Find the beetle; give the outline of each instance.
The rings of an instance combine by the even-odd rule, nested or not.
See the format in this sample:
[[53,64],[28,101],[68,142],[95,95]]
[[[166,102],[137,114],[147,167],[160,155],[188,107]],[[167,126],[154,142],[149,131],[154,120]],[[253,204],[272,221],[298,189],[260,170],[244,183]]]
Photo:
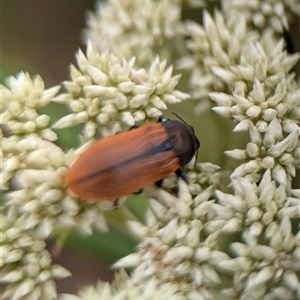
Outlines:
[[181,171],[180,167],[190,162],[200,147],[200,143],[195,134],[193,127],[184,122],[180,117],[175,114],[182,122],[168,119],[164,121],[162,116],[158,118],[158,122],[149,124],[139,127],[135,125],[128,131],[107,137],[98,141],[85,151],[71,166],[66,175],[65,182],[72,192],[83,198],[98,200],[115,200],[123,196],[138,192],[147,185],[155,182],[158,186],[162,186],[162,180],[174,172],[180,177],[185,179],[185,174]]

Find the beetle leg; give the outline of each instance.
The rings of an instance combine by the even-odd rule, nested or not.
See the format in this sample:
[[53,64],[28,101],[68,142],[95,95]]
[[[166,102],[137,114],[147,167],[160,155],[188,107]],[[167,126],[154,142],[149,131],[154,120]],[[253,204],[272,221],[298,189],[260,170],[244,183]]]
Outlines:
[[141,127],[139,126],[135,124],[136,125],[131,126],[129,130],[130,131],[134,129]]
[[113,201],[113,203],[114,209],[118,209],[119,203],[119,199],[117,199]]
[[133,193],[134,194],[141,194],[143,190],[143,188]]
[[186,174],[180,169],[178,169],[174,172],[176,173],[178,177],[183,178],[181,179],[186,180]]
[[158,119],[159,120],[156,122],[161,123],[163,122],[163,116],[159,116]]
[[163,179],[156,181],[155,183],[157,187],[162,188],[163,186]]

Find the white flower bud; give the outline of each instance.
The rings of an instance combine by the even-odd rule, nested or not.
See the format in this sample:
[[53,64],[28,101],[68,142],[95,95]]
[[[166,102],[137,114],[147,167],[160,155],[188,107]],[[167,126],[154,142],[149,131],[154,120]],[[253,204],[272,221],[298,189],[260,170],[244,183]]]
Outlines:
[[299,208],[298,206],[295,206],[291,207],[284,207],[278,211],[278,217],[280,218],[287,217],[291,219],[294,218],[299,218],[300,216]]
[[168,263],[172,263],[190,259],[193,255],[194,252],[192,248],[187,246],[182,246],[178,247],[170,248],[166,254],[163,260],[163,262]]
[[232,209],[228,207],[214,203],[211,207],[215,211],[216,215],[222,217],[224,219],[230,220],[234,215],[234,213]]
[[251,236],[258,237],[261,233],[264,227],[262,223],[260,222],[255,222],[250,226],[249,231],[249,232]]
[[178,213],[179,214],[181,218],[185,219],[190,217],[192,211],[191,210],[190,206],[186,203],[182,201],[178,201],[176,204],[177,209]]
[[277,111],[273,109],[269,108],[265,110],[264,110],[262,114],[264,120],[269,121],[270,121],[276,117],[277,113]]
[[263,133],[267,131],[268,129],[268,123],[266,121],[260,120],[256,123],[256,126],[259,131],[259,132]]
[[213,283],[215,284],[219,284],[221,281],[218,274],[215,270],[214,267],[208,264],[204,264],[202,267],[203,275],[208,281]]
[[[189,94],[181,92],[182,91],[177,90],[173,90],[172,93],[176,98],[176,99],[180,99],[178,100],[183,101],[191,98],[191,96]],[[170,103],[168,102],[168,104],[172,104]]]
[[289,269],[284,272],[283,277],[282,279],[284,284],[291,289],[297,291],[295,290],[299,289],[299,278],[296,274],[292,269]]
[[98,85],[104,85],[108,83],[108,76],[99,69],[90,65],[87,66],[87,71],[88,75],[92,78],[93,82]]
[[242,224],[242,220],[238,218],[233,218],[231,219],[225,223],[225,224],[222,229],[223,230],[227,232],[236,232],[241,228]]
[[133,126],[135,123],[135,121],[131,113],[129,112],[122,112],[121,115],[121,117],[120,117],[123,123],[127,124],[129,126]]
[[269,224],[273,221],[274,217],[273,213],[269,212],[266,212],[262,217],[261,219],[262,221],[265,225]]
[[265,156],[267,157],[264,157],[261,163],[261,165],[262,167],[267,169],[271,169],[273,168],[275,164],[275,160],[274,157],[269,156]]
[[[239,65],[238,64],[237,69],[239,73],[239,76],[241,76],[248,81],[253,79],[254,75],[255,76],[253,67],[249,66],[251,65],[243,66]],[[231,46],[232,45],[228,46],[231,47]]]
[[62,128],[71,127],[78,125],[78,121],[77,120],[76,115],[77,114],[73,113],[62,118],[55,123],[52,127],[56,129]]
[[251,106],[251,107],[247,109],[246,114],[249,118],[256,118],[260,115],[261,111],[261,107],[257,106]]
[[223,228],[224,224],[226,224],[226,220],[212,220],[214,221],[210,221],[205,224],[205,229],[210,233],[216,232],[218,230],[222,228]]
[[239,121],[243,120],[245,118],[244,113],[244,109],[239,105],[234,105],[233,107],[232,105],[230,112],[231,110],[232,117],[233,115],[235,119]]
[[282,140],[283,137],[282,132],[281,124],[279,122],[277,118],[275,118],[270,122],[269,127],[270,133],[278,140]]
[[251,123],[250,126],[250,132],[249,130],[250,135],[250,139],[251,141],[259,146],[261,145],[262,139],[261,135],[257,128]]
[[17,289],[15,290],[14,297],[16,299],[20,299],[31,292],[34,288],[36,284],[35,280],[31,278],[26,278],[19,284]]
[[91,98],[100,97],[100,99],[111,99],[116,97],[118,93],[118,90],[114,87],[110,87],[95,85],[91,86],[84,86],[84,92],[86,97]]
[[185,237],[188,233],[190,229],[190,227],[186,224],[181,224],[183,225],[179,225],[179,227],[176,233],[176,237],[177,239],[181,239]]
[[121,110],[126,109],[128,106],[128,102],[127,98],[124,94],[120,93],[118,93],[115,99],[115,103],[118,109]]
[[[265,101],[265,97],[263,87],[261,83],[255,78],[254,77],[253,92],[253,98],[254,98],[256,103],[264,102]],[[251,47],[254,51],[252,52],[258,54],[255,48],[255,51],[254,48],[253,44],[251,44],[250,49]],[[255,57],[251,57],[252,60]]]
[[136,122],[139,122],[145,120],[146,116],[144,112],[145,111],[140,110],[135,112],[134,111],[133,116]]
[[211,206],[212,202],[204,202],[202,203],[201,203],[196,207],[193,209],[193,216],[196,218],[200,218],[207,214],[207,213]]
[[132,253],[122,258],[113,265],[114,268],[121,268],[136,267],[141,264],[142,260],[142,258],[139,253]]
[[278,143],[274,145],[267,151],[268,155],[272,156],[276,158],[282,154],[287,148],[289,144],[289,140],[290,139],[286,138],[285,139]]
[[248,131],[251,125],[251,122],[247,119],[246,119],[242,121],[236,125],[233,131],[235,132],[239,132]]
[[211,248],[209,247],[200,247],[196,249],[194,255],[194,260],[198,262],[201,262],[207,260],[209,257],[210,259],[211,252]]
[[260,167],[260,162],[257,160],[252,160],[247,163],[246,163],[244,168],[247,173],[251,173],[259,171]]
[[286,184],[287,180],[286,173],[284,169],[281,165],[277,164],[276,164],[274,168],[272,170],[272,175],[279,184]]
[[150,102],[154,105],[153,106],[160,110],[166,110],[167,108],[166,104],[157,96],[155,94],[152,98],[151,96]]
[[191,229],[185,239],[186,244],[190,246],[191,247],[195,248],[198,244],[200,239],[200,228],[195,228]]
[[292,155],[288,153],[284,153],[279,159],[279,162],[283,165],[288,165],[293,163],[294,161],[294,159]]
[[167,210],[165,206],[164,206],[160,203],[155,200],[151,199],[150,199],[149,203],[150,207],[158,219],[164,220],[167,214]]
[[299,130],[300,129],[296,130],[289,134],[286,138],[288,141],[288,147],[286,149],[287,152],[289,152],[293,151],[296,147],[298,143],[298,138]]
[[244,97],[237,94],[233,93],[233,98],[234,102],[244,110],[246,110],[250,108],[253,104],[247,99]]
[[293,121],[288,119],[284,119],[283,121],[282,119],[282,128],[284,132],[289,133],[293,132],[294,131],[299,130],[299,126],[294,122]]
[[139,94],[133,97],[129,100],[129,104],[131,108],[137,108],[139,107],[147,104],[149,96],[148,94]]
[[176,218],[172,220],[162,229],[162,241],[166,244],[170,244],[175,239],[176,233],[178,229],[178,221]]
[[271,148],[273,145],[274,147],[274,145],[276,141],[275,137],[268,131],[265,135],[263,140],[263,144],[265,148]]
[[266,266],[268,267],[261,268],[263,269],[259,271],[249,283],[251,284],[249,285],[254,287],[269,280],[273,277],[276,270],[275,267],[271,266]]
[[231,118],[232,116],[231,112],[231,108],[226,106],[216,106],[218,107],[213,107],[212,110],[221,116],[225,118]]
[[133,89],[135,85],[135,83],[130,81],[124,81],[126,82],[122,82],[118,84],[118,88],[120,92],[124,93],[128,93],[132,92]]
[[268,106],[274,108],[276,107],[278,103],[282,100],[285,95],[285,93],[277,93],[275,94],[271,97],[267,99]]
[[287,104],[285,103],[280,103],[276,106],[277,116],[280,118],[284,117],[284,116],[288,110]]
[[228,106],[228,107],[232,105],[233,101],[232,100],[232,96],[229,95],[225,93],[217,92],[210,92],[212,93],[208,93],[209,97],[219,106]]
[[231,71],[222,68],[218,66],[211,66],[211,71],[223,81],[229,84],[233,84],[234,82],[234,76]]
[[51,272],[53,277],[58,278],[63,278],[71,276],[71,275],[70,271],[69,271],[63,267],[59,265],[53,265],[51,268]]
[[300,189],[292,189],[289,191],[293,194],[292,195],[298,198],[300,198]]
[[75,111],[76,113],[84,110],[84,106],[81,102],[77,100],[73,100],[70,104],[70,107],[74,113]]
[[97,129],[97,127],[96,123],[92,122],[94,121],[88,121],[90,122],[86,123],[84,130],[86,136],[89,137],[93,137]]
[[263,213],[258,207],[252,207],[249,211],[248,209],[247,216],[251,221],[255,221],[260,219]]
[[272,291],[271,297],[274,299],[293,299],[293,293],[289,288],[281,286],[277,287],[275,287]]
[[98,123],[102,125],[103,125],[108,123],[110,119],[109,114],[105,113],[100,113],[96,118]]
[[181,101],[180,99],[176,97],[174,93],[172,94],[162,94],[161,97],[162,101],[163,101],[168,104],[173,104],[180,103]]
[[110,103],[110,104],[105,105],[101,110],[101,112],[106,113],[108,115],[112,115],[116,113],[117,113],[117,109],[116,109],[115,105]]
[[161,111],[153,107],[147,107],[146,109],[146,113],[148,117],[153,118],[157,118],[162,115]]
[[246,150],[249,156],[250,157],[254,157],[258,156],[258,155],[260,151],[258,147],[255,143],[251,142],[250,141],[247,145],[247,146]]

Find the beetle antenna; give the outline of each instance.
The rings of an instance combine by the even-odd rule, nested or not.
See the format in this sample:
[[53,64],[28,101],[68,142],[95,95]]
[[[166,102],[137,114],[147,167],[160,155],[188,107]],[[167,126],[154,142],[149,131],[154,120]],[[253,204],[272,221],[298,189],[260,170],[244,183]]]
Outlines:
[[171,113],[173,114],[185,124],[188,125],[179,115],[173,112]]
[[198,156],[198,150],[199,152],[198,148],[196,154],[195,159],[194,168],[193,169],[197,168],[196,167]]

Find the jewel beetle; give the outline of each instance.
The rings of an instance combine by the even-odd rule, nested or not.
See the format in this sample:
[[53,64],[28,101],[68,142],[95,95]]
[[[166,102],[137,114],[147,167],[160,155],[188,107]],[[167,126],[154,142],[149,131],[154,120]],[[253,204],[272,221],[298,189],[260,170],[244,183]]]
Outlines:
[[174,172],[180,177],[185,178],[185,174],[180,169],[180,167],[190,162],[200,147],[200,143],[195,134],[193,127],[185,123],[180,117],[175,114],[181,121],[159,118],[157,123],[150,123],[141,127],[133,126],[129,131],[120,133],[101,139],[85,151],[71,166],[66,175],[65,182],[72,192],[83,198],[98,200],[115,200],[123,196],[138,192],[148,184],[155,183],[159,186],[162,184],[162,180]]

